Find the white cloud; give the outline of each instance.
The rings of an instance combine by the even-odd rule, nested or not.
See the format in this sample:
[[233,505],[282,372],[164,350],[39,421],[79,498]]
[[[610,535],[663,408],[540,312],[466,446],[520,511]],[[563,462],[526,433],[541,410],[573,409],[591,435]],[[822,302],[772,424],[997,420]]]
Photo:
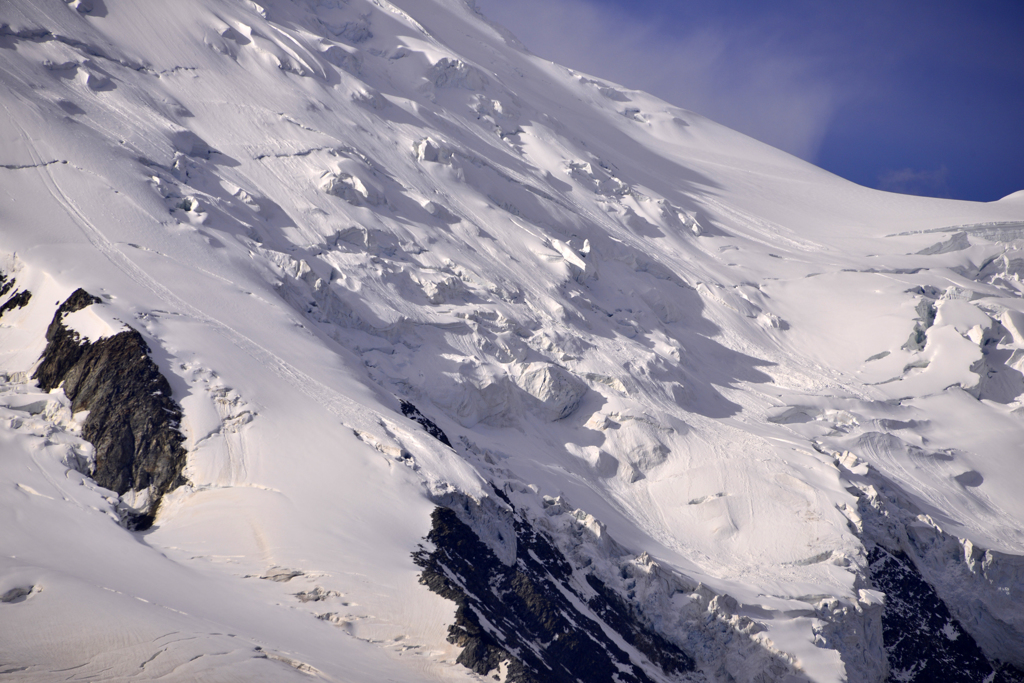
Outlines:
[[808,45],[796,46],[788,43],[782,31],[773,31],[771,26],[728,26],[711,24],[678,34],[668,34],[655,17],[633,14],[614,8],[597,6],[586,0],[518,0],[514,4],[495,0],[477,0],[482,13],[509,28],[531,51],[554,61],[633,88],[641,89],[808,160],[814,159],[841,99],[837,90],[820,68],[823,64],[807,58]]

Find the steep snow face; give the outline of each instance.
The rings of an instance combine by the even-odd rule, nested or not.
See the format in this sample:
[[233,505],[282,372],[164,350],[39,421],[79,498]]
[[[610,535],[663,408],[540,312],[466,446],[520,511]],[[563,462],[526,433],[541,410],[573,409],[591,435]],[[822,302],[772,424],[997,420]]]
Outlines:
[[[682,650],[705,680],[879,681],[887,676],[883,582],[871,576],[883,553],[913,565],[988,660],[1024,666],[1024,502],[1019,454],[1024,438],[1024,207],[1016,195],[985,205],[869,191],[665,102],[536,59],[461,0],[187,0],[163,4],[108,0],[27,0],[0,4],[0,269],[18,284],[4,293],[0,322],[0,423],[4,552],[0,562],[5,668],[37,681],[74,666],[84,676],[215,677],[437,680],[473,679],[446,636],[457,607],[420,584],[412,555],[430,532],[435,504],[454,509],[500,563],[516,562],[514,519],[543,535],[573,568],[568,601],[590,600],[596,582],[630,604],[640,622]],[[83,475],[94,454],[63,392],[42,393],[30,380],[57,306],[81,286],[104,305],[74,314],[68,325],[93,342],[130,327],[142,334],[181,408],[187,482],[166,496],[152,530],[134,536],[112,521],[127,502]]]

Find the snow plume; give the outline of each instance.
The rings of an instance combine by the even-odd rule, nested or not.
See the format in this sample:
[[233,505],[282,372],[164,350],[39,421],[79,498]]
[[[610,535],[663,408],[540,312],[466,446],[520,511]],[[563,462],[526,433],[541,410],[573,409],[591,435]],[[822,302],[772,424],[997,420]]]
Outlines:
[[877,188],[881,190],[906,194],[936,197],[950,197],[948,183],[949,171],[944,165],[934,170],[916,170],[908,168],[886,171],[879,176]]

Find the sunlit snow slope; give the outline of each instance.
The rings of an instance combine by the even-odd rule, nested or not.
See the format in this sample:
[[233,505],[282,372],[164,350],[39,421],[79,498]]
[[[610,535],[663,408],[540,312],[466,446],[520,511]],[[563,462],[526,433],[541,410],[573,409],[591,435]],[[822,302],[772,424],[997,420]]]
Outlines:
[[[177,0],[11,0],[0,3],[0,267],[8,287],[0,327],[0,680],[482,680],[457,660],[462,647],[446,640],[456,605],[424,586],[411,554],[427,544],[435,506],[453,508],[503,563],[518,567],[510,514],[552,541],[573,568],[564,593],[574,605],[594,594],[592,576],[620,596],[635,618],[695,661],[692,672],[671,672],[602,626],[648,680],[827,681],[920,680],[929,655],[893,655],[893,592],[871,558],[903,557],[950,611],[935,638],[978,644],[988,666],[1024,666],[1024,253],[1024,197],[986,204],[919,198],[867,190],[679,108],[537,59],[462,0]],[[92,480],[94,450],[62,389],[44,393],[33,379],[55,311],[78,287],[101,300],[63,319],[82,341],[96,342],[132,327],[141,334],[183,412],[184,482],[165,495],[150,530],[127,531],[127,515],[152,503],[152,490],[109,491]],[[444,432],[451,448],[420,425]]]

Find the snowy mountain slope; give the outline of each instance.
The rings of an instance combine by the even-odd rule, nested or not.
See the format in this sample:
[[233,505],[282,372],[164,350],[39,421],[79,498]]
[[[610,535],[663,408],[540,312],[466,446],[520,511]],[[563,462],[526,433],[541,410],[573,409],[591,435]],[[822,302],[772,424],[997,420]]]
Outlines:
[[[654,680],[935,680],[927,664],[943,643],[976,642],[981,651],[958,655],[981,681],[996,661],[1024,667],[1021,469],[1024,317],[1020,283],[1024,212],[1016,195],[987,205],[893,195],[861,188],[684,110],[539,60],[459,0],[143,3],[11,2],[1,7],[0,247],[11,286],[3,301],[30,291],[0,317],[4,467],[2,572],[4,672],[21,680],[53,680],[65,669],[84,677],[231,680],[316,675],[332,680],[466,680],[477,675],[456,662],[465,645],[446,642],[457,607],[420,583],[421,572],[457,575],[460,526],[431,512],[440,504],[476,533],[500,564],[583,620],[603,625],[611,665]],[[66,396],[40,393],[32,378],[56,309],[79,287],[102,300],[63,319],[91,343],[130,327],[140,332],[182,409],[186,482],[164,496],[151,530],[130,533],[113,522],[152,503],[147,491],[109,492],[79,473],[96,457]],[[951,615],[937,634],[910,648],[893,636],[896,573],[932,587]],[[694,662],[693,671],[671,670],[631,641],[668,640]],[[499,650],[503,626],[485,617],[476,624]],[[451,449],[402,412],[405,404],[446,437]],[[511,676],[517,654],[506,640],[502,673]],[[556,560],[513,561],[523,547]]]

